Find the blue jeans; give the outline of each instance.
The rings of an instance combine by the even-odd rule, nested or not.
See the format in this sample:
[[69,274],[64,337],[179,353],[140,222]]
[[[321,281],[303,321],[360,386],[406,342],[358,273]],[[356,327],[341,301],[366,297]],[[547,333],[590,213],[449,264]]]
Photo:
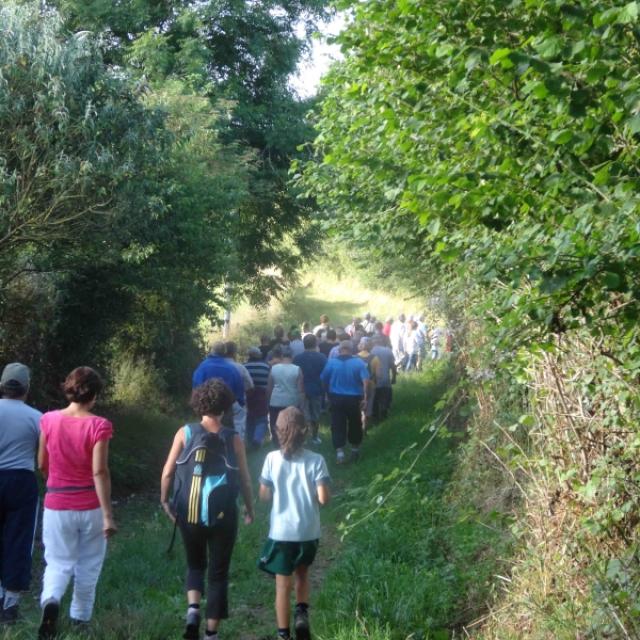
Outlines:
[[247,418],[246,439],[248,444],[254,444],[258,446],[262,444],[266,435],[268,428],[268,415],[262,416],[248,416]]

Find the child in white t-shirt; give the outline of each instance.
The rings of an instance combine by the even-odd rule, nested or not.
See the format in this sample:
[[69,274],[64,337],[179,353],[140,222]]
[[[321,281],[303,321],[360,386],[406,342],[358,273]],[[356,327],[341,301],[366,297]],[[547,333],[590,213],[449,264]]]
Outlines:
[[319,506],[328,504],[330,497],[329,483],[330,479],[326,463],[321,455],[303,448],[306,432],[306,427],[303,413],[295,407],[288,407],[280,412],[276,424],[280,449],[267,454],[260,477],[259,496],[264,501],[273,500],[271,512],[269,536],[258,563],[259,568],[276,576],[276,613],[279,639],[290,639],[290,597],[295,578],[296,607],[294,621],[296,640],[310,638],[308,615],[309,595],[310,591],[309,568],[315,557],[319,542],[320,532]]

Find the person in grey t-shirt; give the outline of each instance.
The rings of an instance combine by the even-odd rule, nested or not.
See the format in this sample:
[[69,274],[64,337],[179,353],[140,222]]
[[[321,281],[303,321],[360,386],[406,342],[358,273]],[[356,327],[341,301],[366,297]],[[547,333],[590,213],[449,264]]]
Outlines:
[[2,524],[0,528],[0,622],[7,624],[17,621],[20,592],[29,589],[31,577],[31,554],[36,518],[38,499],[38,489],[34,469],[40,431],[39,425],[41,413],[25,404],[30,382],[30,371],[24,364],[11,363],[4,368],[0,381],[0,518]]
[[392,349],[385,345],[384,336],[374,336],[373,341],[374,346],[370,354],[378,359],[378,367],[376,373],[376,388],[373,407],[373,417],[375,422],[379,422],[386,419],[392,402],[392,385],[396,380],[396,364],[394,355]]

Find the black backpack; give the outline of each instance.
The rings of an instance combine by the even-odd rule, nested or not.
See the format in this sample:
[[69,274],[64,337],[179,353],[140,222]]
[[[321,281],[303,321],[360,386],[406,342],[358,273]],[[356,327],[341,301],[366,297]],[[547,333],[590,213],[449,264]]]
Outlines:
[[224,427],[217,433],[209,432],[199,423],[184,426],[186,443],[183,451],[176,462],[176,468],[171,505],[177,519],[185,523],[209,527],[222,523],[228,516],[235,517],[236,501],[239,490],[239,474],[233,441],[236,431]]

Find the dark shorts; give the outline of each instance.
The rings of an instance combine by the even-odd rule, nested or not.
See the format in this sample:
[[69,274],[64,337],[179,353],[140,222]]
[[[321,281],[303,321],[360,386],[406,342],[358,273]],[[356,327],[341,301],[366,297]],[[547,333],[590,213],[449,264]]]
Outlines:
[[292,575],[296,567],[301,566],[310,566],[314,561],[319,544],[319,540],[314,540],[297,542],[283,541],[276,541],[268,538],[262,550],[261,555],[258,561],[258,567],[267,573],[287,576]]

